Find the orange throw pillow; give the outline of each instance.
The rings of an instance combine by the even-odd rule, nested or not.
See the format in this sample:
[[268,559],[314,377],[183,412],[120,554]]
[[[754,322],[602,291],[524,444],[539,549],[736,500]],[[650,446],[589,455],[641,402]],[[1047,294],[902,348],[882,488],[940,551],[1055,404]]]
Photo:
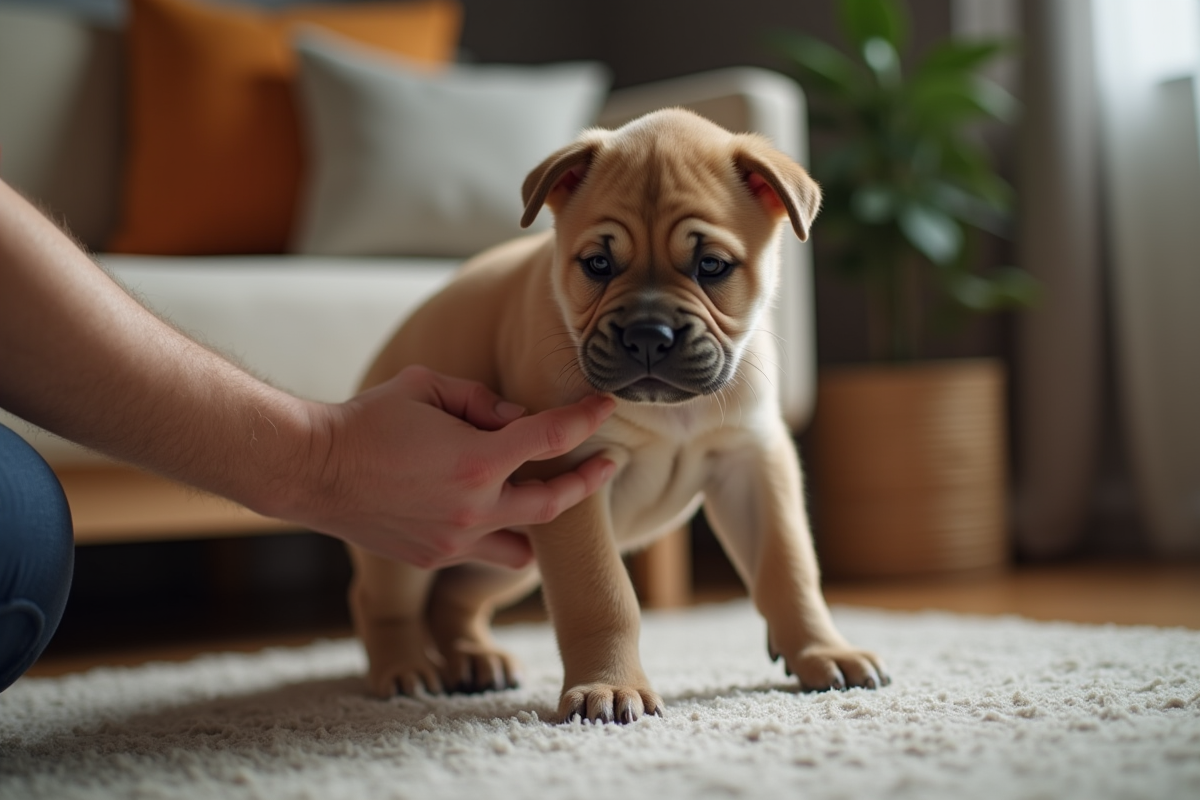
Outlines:
[[303,140],[292,88],[296,66],[290,39],[297,26],[313,23],[369,45],[387,49],[422,63],[439,64],[452,58],[461,30],[461,7],[450,0],[296,7],[275,13],[183,0],[131,0],[128,34],[129,138],[121,221],[108,249],[116,252],[176,255],[284,253],[295,213],[303,166]]

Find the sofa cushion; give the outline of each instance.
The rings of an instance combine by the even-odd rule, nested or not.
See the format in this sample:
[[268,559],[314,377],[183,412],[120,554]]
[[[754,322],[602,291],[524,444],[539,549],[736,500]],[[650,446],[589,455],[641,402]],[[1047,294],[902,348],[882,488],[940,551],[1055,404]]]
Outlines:
[[130,141],[121,220],[109,248],[116,252],[190,255],[232,253],[277,253],[285,250],[295,210],[302,165],[300,133],[291,84],[295,68],[289,37],[298,23],[315,24],[429,64],[443,62],[454,54],[460,27],[460,6],[448,0],[353,5],[303,6],[275,13],[187,0],[132,0],[127,37]]
[[[457,65],[433,73],[416,69],[404,60],[308,29],[297,38],[301,108],[310,137],[310,166],[295,242],[297,252],[322,254],[466,256],[520,234],[522,180],[531,169],[593,122],[608,92],[608,72],[601,64],[579,63],[543,66]],[[549,215],[541,215],[539,227],[550,227]]]

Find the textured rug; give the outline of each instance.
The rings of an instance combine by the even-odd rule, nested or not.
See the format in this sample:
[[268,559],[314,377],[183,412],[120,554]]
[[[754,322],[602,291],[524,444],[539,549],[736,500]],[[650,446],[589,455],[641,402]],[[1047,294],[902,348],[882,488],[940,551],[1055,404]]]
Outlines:
[[627,725],[549,724],[562,676],[551,631],[539,625],[502,628],[499,638],[526,662],[526,684],[520,691],[378,702],[365,696],[359,676],[365,660],[355,641],[330,641],[295,649],[207,656],[188,663],[99,670],[58,679],[24,679],[0,697],[0,798],[409,798],[774,797],[833,798],[1200,798],[1200,631],[1036,623],[1020,619],[835,609],[837,622],[852,640],[885,653],[896,681],[884,690],[800,695],[765,654],[765,628],[748,603],[737,603],[646,616],[643,629],[644,664],[668,705],[667,716]]

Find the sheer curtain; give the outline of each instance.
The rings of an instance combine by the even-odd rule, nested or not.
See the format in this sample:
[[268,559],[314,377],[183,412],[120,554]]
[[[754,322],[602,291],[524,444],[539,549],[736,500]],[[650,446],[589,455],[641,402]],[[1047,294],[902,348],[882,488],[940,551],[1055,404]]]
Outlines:
[[1200,148],[1197,95],[1200,60],[1200,0],[1157,0],[1152,4],[1130,0],[1103,0],[1093,4],[1096,60],[1103,138],[1102,157],[1107,219],[1106,232],[1112,270],[1116,371],[1135,482],[1153,548],[1164,555],[1200,553]]
[[[1095,462],[1105,437],[1122,436],[1147,545],[1157,554],[1176,555],[1200,553],[1200,145],[1199,130],[1200,0],[1024,0],[1022,7],[1025,34],[1023,94],[1027,105],[1019,151],[1018,179],[1021,202],[1019,259],[1047,288],[1044,304],[1020,318],[1018,337],[1018,543],[1032,557],[1062,555],[1078,545],[1095,487]],[[1103,365],[1106,345],[1116,388],[1117,425],[1102,424]]]

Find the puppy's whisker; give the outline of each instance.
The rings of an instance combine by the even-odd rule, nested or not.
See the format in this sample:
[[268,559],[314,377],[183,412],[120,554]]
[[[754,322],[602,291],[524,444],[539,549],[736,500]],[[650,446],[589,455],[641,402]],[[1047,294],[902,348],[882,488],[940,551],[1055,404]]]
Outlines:
[[546,338],[537,343],[537,347],[543,347],[548,344],[552,350],[567,347],[573,348],[577,346],[574,341],[568,337],[560,336],[556,340],[550,341],[551,337]]
[[567,393],[573,392],[580,384],[587,383],[587,379],[581,368],[576,360],[571,360],[560,369],[554,383],[564,387]]
[[548,341],[565,339],[573,343],[574,338],[570,330],[564,328],[564,329],[547,333],[547,334],[536,341],[535,345],[539,346]]
[[753,349],[747,348],[746,353],[747,356],[754,356],[760,364],[766,364],[778,370],[782,371],[782,367],[779,363],[768,358]]
[[[767,383],[773,385],[772,376],[766,372],[758,366],[748,363],[747,365],[762,374]],[[753,384],[746,380],[746,384],[753,390]]]
[[575,352],[576,348],[570,344],[558,346],[546,353],[541,360],[543,362],[548,358],[562,352]]
[[544,337],[538,340],[539,342],[551,338],[558,336],[567,336],[571,335],[571,330],[565,326],[555,329],[549,329]]
[[568,390],[573,393],[577,387],[589,385],[589,383],[586,378],[582,373],[577,371],[572,378],[568,385]]
[[[751,392],[754,396],[755,404],[757,405],[761,403],[761,399],[758,395],[756,389],[752,383],[743,379],[743,382],[750,388]],[[739,409],[739,414],[744,415],[743,398],[739,393],[738,397]]]
[[[768,372],[758,365],[751,362],[748,358],[744,358],[742,363],[748,367],[758,371],[770,385],[774,386],[774,382],[772,374]],[[757,359],[761,361],[763,360],[759,354],[748,350],[746,355],[753,355]]]
[[558,374],[557,379],[560,380],[581,375],[582,373],[576,362],[572,361],[563,365]]
[[[547,359],[557,354],[564,352],[577,352],[577,347],[572,343],[566,343],[557,345],[549,351],[540,359],[539,364],[544,362]],[[575,363],[576,359],[572,359],[567,363]]]
[[748,333],[764,333],[776,339],[781,348],[786,348],[787,342],[784,338],[773,331],[769,328],[764,326],[756,326],[748,331]]
[[569,332],[563,332],[549,333],[536,341],[535,345],[540,346],[549,341],[571,340],[573,338]]
[[724,396],[724,391],[719,391],[713,395],[721,415],[721,422],[723,426],[725,423],[727,402]]

